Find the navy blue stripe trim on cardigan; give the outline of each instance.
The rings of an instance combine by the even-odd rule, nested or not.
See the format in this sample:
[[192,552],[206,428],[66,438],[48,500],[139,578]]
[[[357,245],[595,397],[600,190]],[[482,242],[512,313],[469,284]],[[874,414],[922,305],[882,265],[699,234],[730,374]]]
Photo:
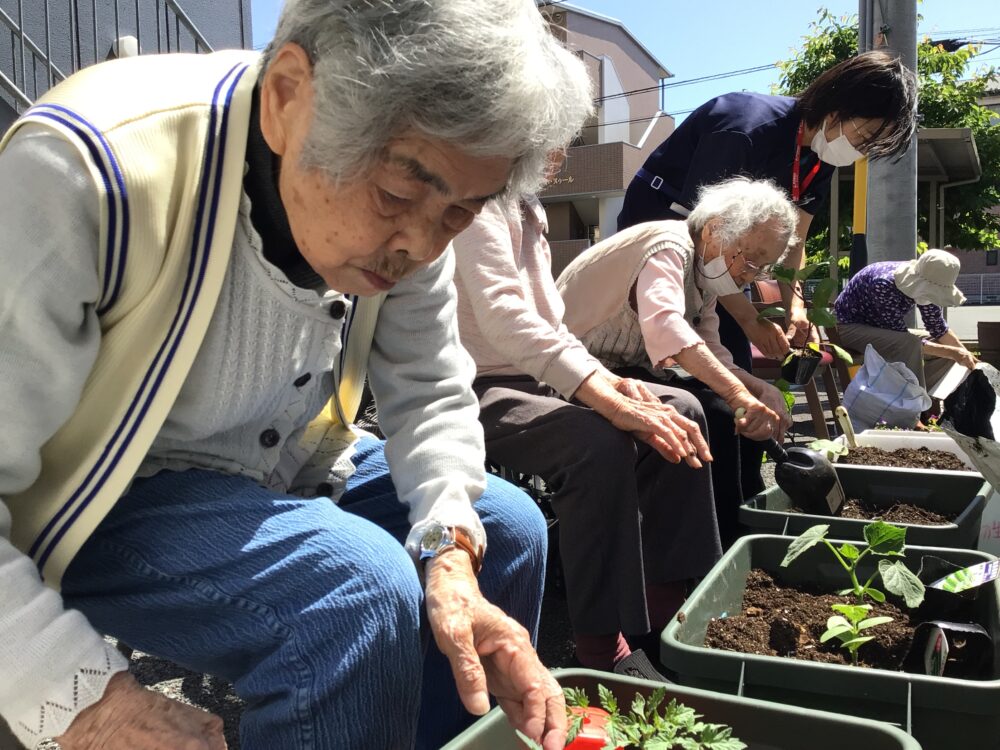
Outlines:
[[[192,242],[192,253],[180,303],[165,340],[158,351],[122,421],[83,483],[55,515],[33,544],[29,554],[35,557],[44,541],[44,548],[37,556],[36,563],[41,570],[61,539],[98,493],[112,473],[150,407],[158,389],[187,327],[204,280],[212,238],[207,232],[202,240],[202,222],[206,208],[208,187],[213,168],[216,172],[207,226],[213,230],[218,206],[226,130],[228,126],[229,108],[235,88],[249,66],[245,64],[238,64],[229,70],[216,87],[213,97],[198,204],[198,210]],[[220,92],[229,81],[222,110],[221,123],[217,126]],[[46,543],[46,537],[72,508],[72,513]],[[93,487],[88,488],[98,472],[102,472]],[[218,148],[216,142],[216,133],[220,132]],[[86,496],[76,503],[85,491]]]
[[[73,110],[57,105],[40,104],[30,109],[27,115],[53,120],[74,132],[88,150],[101,175],[106,192],[111,198],[108,203],[108,226],[107,253],[101,297],[98,302],[97,313],[102,314],[116,302],[121,288],[127,256],[127,248],[130,217],[128,197],[121,170],[109,144],[97,128]],[[116,234],[119,227],[119,212],[121,234]],[[113,184],[108,168],[115,178]]]

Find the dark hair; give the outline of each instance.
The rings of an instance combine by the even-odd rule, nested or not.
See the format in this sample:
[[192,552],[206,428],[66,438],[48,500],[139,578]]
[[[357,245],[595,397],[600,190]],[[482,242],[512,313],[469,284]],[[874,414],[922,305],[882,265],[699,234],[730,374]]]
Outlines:
[[843,120],[857,117],[882,119],[886,123],[874,135],[868,144],[867,158],[875,159],[901,156],[909,146],[916,128],[917,91],[916,78],[913,72],[904,66],[899,58],[879,50],[859,54],[839,63],[818,76],[797,98],[804,122],[810,127],[820,126],[826,116],[836,113]]

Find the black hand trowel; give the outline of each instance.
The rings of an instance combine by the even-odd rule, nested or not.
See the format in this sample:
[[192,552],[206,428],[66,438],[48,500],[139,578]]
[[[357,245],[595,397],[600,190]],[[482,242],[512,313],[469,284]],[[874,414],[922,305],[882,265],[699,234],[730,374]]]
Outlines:
[[775,473],[776,484],[789,496],[794,505],[806,511],[817,515],[832,516],[838,513],[845,499],[845,494],[832,464],[822,453],[804,447],[793,447],[786,449],[773,438],[763,441],[765,451],[776,464]]

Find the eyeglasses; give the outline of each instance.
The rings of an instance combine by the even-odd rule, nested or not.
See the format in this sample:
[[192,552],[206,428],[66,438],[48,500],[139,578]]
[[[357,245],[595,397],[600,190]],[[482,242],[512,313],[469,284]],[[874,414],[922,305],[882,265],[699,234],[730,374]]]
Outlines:
[[744,265],[744,270],[750,272],[754,281],[763,280],[770,278],[775,264],[767,264],[760,266],[748,260],[742,249],[739,249],[737,254],[741,259]]

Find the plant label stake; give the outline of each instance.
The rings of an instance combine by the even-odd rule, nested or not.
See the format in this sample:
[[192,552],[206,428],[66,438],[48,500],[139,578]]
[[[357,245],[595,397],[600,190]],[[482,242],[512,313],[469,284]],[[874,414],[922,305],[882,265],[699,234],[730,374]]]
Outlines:
[[783,448],[773,437],[763,442],[765,450],[776,464],[775,473],[776,483],[797,506],[817,515],[833,516],[838,513],[845,500],[845,493],[832,464],[822,453],[806,448],[799,447]]

